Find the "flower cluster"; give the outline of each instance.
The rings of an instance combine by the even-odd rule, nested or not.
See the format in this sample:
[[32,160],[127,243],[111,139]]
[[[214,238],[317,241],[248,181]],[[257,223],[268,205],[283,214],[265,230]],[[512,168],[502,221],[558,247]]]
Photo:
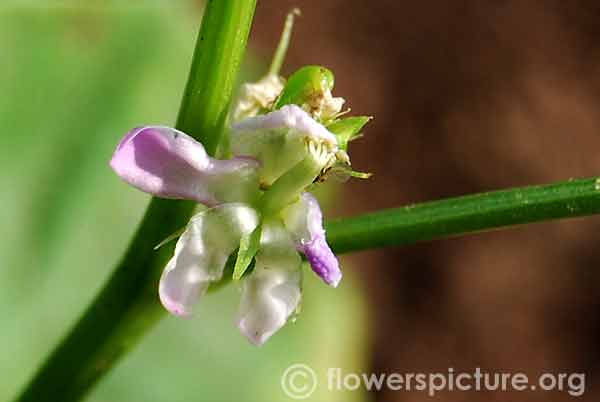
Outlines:
[[[222,280],[228,259],[238,250],[234,276],[241,279],[242,288],[241,301],[237,322],[239,329],[252,343],[260,345],[287,322],[297,309],[301,300],[302,260],[299,253],[304,254],[313,271],[329,285],[336,288],[342,277],[338,261],[326,241],[321,210],[316,199],[305,190],[336,165],[349,166],[349,159],[345,150],[349,136],[354,136],[358,131],[355,124],[351,130],[338,118],[343,100],[331,96],[330,87],[325,87],[318,97],[313,90],[309,96],[295,97],[297,104],[276,105],[285,94],[282,77],[264,79],[255,84],[246,85],[233,115],[234,124],[229,129],[230,159],[216,159],[208,155],[201,143],[184,133],[173,128],[161,126],[146,126],[133,129],[120,142],[110,163],[114,171],[130,185],[158,197],[195,200],[209,208],[192,217],[176,245],[174,254],[163,271],[159,287],[160,300],[168,311],[179,316],[190,315],[194,305],[211,284]],[[336,134],[324,125],[324,120],[338,128]]]

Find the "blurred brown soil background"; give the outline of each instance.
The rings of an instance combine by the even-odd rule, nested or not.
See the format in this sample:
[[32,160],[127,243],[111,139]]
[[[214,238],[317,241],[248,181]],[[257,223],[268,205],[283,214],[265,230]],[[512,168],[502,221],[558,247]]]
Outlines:
[[[255,52],[269,58],[288,10],[297,5],[302,9],[285,67],[286,74],[304,64],[323,64],[336,72],[336,95],[345,97],[354,113],[375,115],[364,138],[350,147],[354,167],[376,173],[370,181],[351,181],[345,188],[344,204],[329,213],[336,216],[481,191],[597,175],[600,171],[600,5],[598,1],[437,1],[261,0],[258,5],[252,39]],[[597,400],[600,359],[600,218],[591,218],[541,224],[485,234],[357,254],[346,258],[361,279],[371,306],[370,372],[445,372],[448,367],[471,373],[475,368],[528,373],[532,378],[543,372],[586,372],[586,394],[578,400]],[[435,398],[446,401],[564,401],[572,399],[566,392],[446,392]],[[372,395],[375,401],[411,401],[432,400],[426,394],[384,391]]]

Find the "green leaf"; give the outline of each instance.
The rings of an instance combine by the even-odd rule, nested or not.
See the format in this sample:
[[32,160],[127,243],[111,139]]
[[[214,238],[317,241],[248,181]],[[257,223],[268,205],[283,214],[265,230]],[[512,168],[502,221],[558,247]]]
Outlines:
[[346,150],[349,142],[359,137],[362,129],[373,117],[368,116],[353,116],[338,120],[328,125],[327,129],[334,134],[335,134],[338,140],[338,144],[341,149]]
[[[48,357],[15,401],[22,402],[38,402],[51,401],[72,402],[79,401],[103,375],[109,372],[116,362],[123,356],[166,314],[156,299],[155,287],[165,265],[172,255],[173,247],[163,247],[155,252],[150,252],[166,233],[172,233],[187,223],[196,206],[194,202],[153,198],[139,227],[126,252],[108,281],[77,323]],[[187,83],[175,128],[185,132],[201,142],[209,153],[213,156],[223,136],[225,122],[255,9],[256,0],[209,0],[206,5]]]
[[253,232],[242,237],[241,239],[233,272],[233,280],[239,280],[241,278],[250,265],[259,248],[261,233],[261,226],[259,225]]
[[321,96],[325,91],[333,89],[334,85],[334,74],[328,69],[321,66],[310,65],[301,68],[295,72],[289,77],[280,97],[276,104],[275,109],[278,109],[285,105],[290,104],[302,105],[308,103],[312,100]]

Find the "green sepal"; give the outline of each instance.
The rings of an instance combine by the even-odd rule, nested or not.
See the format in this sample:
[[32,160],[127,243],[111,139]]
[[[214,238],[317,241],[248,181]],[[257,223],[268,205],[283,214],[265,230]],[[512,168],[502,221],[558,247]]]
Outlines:
[[337,120],[327,126],[327,129],[335,135],[336,135],[340,149],[347,151],[348,143],[354,139],[358,138],[362,129],[373,117],[368,116],[353,116]]
[[164,239],[158,244],[154,246],[153,250],[158,250],[158,249],[179,237],[184,233],[187,228],[187,226],[178,230],[170,235]]
[[350,173],[350,176],[354,178],[361,179],[368,179],[373,176],[373,173],[367,172],[361,172],[352,170]]
[[274,108],[278,109],[285,105],[290,104],[302,105],[309,103],[313,100],[323,96],[322,94],[328,90],[332,90],[334,86],[334,74],[328,69],[321,66],[310,65],[301,68],[295,72],[289,77],[283,90]]
[[260,244],[260,239],[262,230],[262,226],[258,225],[254,231],[247,235],[246,235],[241,238],[236,260],[232,276],[234,280],[239,280],[243,275],[251,264],[258,251]]
[[273,75],[280,75],[280,71],[284,61],[291,38],[294,22],[295,17],[300,16],[302,12],[297,8],[293,8],[287,15],[282,33],[268,73],[268,74]]

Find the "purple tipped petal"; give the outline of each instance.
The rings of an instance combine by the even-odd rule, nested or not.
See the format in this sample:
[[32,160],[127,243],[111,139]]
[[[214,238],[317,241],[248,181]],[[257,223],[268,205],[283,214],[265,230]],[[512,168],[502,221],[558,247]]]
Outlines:
[[304,244],[301,250],[306,256],[314,272],[318,275],[329,285],[333,287],[337,287],[342,278],[342,273],[339,267],[339,262],[327,243],[324,235],[317,235],[311,242]]
[[190,199],[209,205],[214,205],[229,201],[248,201],[255,196],[258,181],[256,173],[259,163],[249,158],[235,158],[231,160],[219,160],[211,158],[200,143],[184,133],[173,128],[157,126],[148,126],[131,130],[120,142],[110,162],[111,167],[126,182],[143,191],[164,198]]
[[318,275],[329,285],[337,287],[342,277],[338,260],[326,242],[325,232],[322,223],[322,215],[320,207],[317,200],[309,193],[303,193],[299,201],[291,205],[282,212],[282,216],[287,230],[291,233],[295,240],[298,250],[305,254],[314,272]]

